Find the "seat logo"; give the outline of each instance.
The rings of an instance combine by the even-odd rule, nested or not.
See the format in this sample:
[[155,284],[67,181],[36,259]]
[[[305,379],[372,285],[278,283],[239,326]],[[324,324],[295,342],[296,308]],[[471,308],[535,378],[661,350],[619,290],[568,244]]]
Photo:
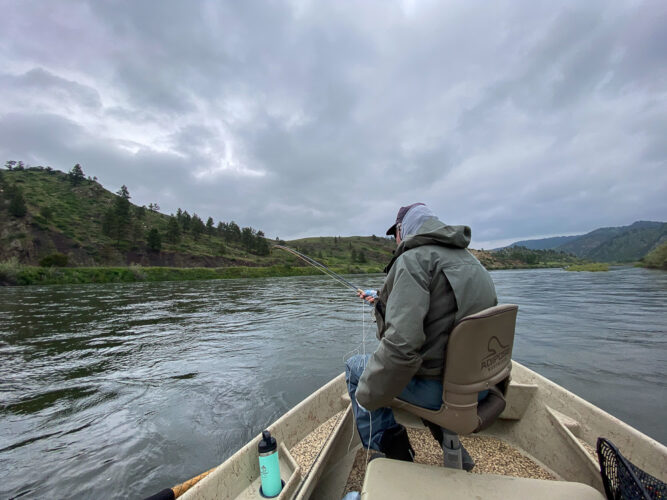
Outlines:
[[496,336],[492,336],[488,341],[487,348],[488,353],[482,360],[480,368],[490,371],[496,368],[500,364],[505,364],[510,355],[510,351],[511,349],[509,345],[503,345]]

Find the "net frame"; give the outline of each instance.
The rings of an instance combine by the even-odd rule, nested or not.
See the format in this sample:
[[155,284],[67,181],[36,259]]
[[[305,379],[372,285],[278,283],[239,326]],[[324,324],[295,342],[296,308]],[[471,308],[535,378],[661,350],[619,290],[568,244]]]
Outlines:
[[667,499],[667,484],[640,469],[626,459],[610,441],[601,437],[597,441],[597,451],[604,488],[608,500],[660,500]]

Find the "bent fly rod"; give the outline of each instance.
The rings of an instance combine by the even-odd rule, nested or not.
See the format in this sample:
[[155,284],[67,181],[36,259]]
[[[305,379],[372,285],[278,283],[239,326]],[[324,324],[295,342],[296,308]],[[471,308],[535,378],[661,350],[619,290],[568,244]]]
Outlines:
[[364,294],[366,292],[350,282],[324,265],[320,263],[308,256],[291,248],[280,245],[273,245],[274,247],[285,251],[295,256],[324,273],[328,275],[340,283],[354,290],[355,292]]

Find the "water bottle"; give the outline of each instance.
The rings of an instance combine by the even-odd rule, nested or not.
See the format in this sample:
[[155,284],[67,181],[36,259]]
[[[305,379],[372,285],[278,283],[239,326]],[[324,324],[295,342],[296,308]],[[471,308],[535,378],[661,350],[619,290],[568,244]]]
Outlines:
[[259,443],[258,447],[259,463],[261,483],[260,493],[265,497],[271,498],[276,496],[282,491],[282,482],[280,474],[279,459],[276,440],[267,429],[262,432],[262,439]]

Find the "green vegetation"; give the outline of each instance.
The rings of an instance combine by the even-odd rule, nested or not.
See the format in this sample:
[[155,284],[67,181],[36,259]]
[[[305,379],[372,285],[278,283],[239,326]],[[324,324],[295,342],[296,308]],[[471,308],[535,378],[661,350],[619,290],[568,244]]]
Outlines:
[[39,265],[42,267],[63,267],[67,266],[68,258],[66,255],[59,253],[55,253],[45,257],[40,260]]
[[23,266],[13,261],[0,263],[0,284],[11,285],[43,285],[66,284],[133,282],[145,281],[149,282],[162,281],[224,279],[255,278],[286,276],[300,276],[320,274],[318,270],[311,267],[292,267],[286,266],[252,267],[200,268],[145,267],[134,265],[123,267],[108,267],[48,268],[32,266]]
[[639,265],[645,267],[658,269],[667,270],[667,241],[665,241],[650,252],[640,261]]
[[157,252],[161,251],[161,237],[159,232],[156,228],[152,228],[149,232],[147,236],[147,246],[150,251]]
[[532,250],[525,247],[515,246],[487,252],[482,252],[476,257],[489,269],[515,269],[540,267],[549,268],[558,268],[574,264],[583,264],[583,260],[565,252],[553,250]]
[[609,271],[609,265],[605,263],[586,263],[584,264],[578,264],[567,266],[564,270],[570,271],[574,271],[579,272],[583,271],[592,272],[604,272]]
[[0,262],[0,285],[5,284],[17,284],[19,275],[23,270],[23,266],[19,264],[18,259],[14,257],[5,261]]
[[[214,221],[213,217],[203,217],[179,208],[175,215],[162,214],[156,202],[143,207],[132,204],[129,188],[123,185],[115,194],[105,189],[94,178],[86,177],[82,165],[76,164],[68,174],[48,167],[30,167],[19,161],[7,161],[7,170],[0,172],[0,284],[48,284],[239,278],[307,275],[319,273],[289,253],[273,248],[272,243],[286,244],[342,274],[381,272],[390,260],[395,246],[393,239],[379,236],[325,237],[305,238],[286,242],[278,238],[270,241],[261,230],[240,226],[235,222]],[[581,259],[562,252],[515,247],[492,252],[471,250],[487,269],[555,267],[584,263]]]
[[69,173],[68,176],[70,183],[74,186],[81,184],[85,180],[85,176],[81,167],[80,164],[76,164]]
[[27,209],[22,189],[18,186],[14,185],[10,185],[6,190],[9,201],[9,205],[8,209],[10,214],[14,217],[19,218],[24,217],[27,213]]
[[18,161],[8,161],[0,179],[0,261],[16,256],[22,264],[37,265],[44,257],[56,253],[67,255],[70,266],[113,266],[137,263],[147,266],[208,267],[239,266],[268,266],[289,263],[285,257],[274,258],[270,254],[270,243],[263,233],[250,227],[240,227],[234,222],[219,222],[217,227],[212,217],[206,217],[206,225],[198,215],[179,209],[176,215],[160,214],[158,203],[151,203],[148,207],[132,205],[129,188],[123,185],[116,195],[106,190],[94,179],[84,177],[83,166],[76,164],[68,174],[48,167],[30,167]]

